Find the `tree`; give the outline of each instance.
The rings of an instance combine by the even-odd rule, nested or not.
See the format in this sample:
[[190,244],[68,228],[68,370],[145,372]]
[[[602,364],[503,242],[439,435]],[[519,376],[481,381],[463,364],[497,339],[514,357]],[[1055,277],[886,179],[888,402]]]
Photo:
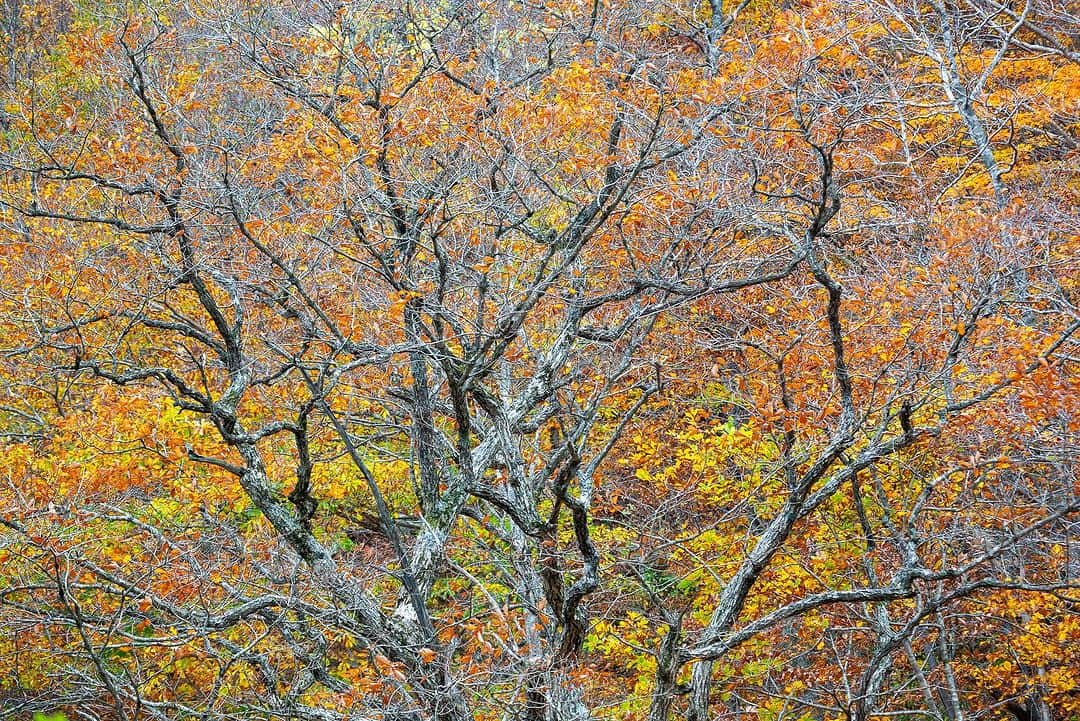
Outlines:
[[[1062,649],[1076,635],[1076,473],[1076,190],[1049,171],[1072,158],[1077,76],[1067,51],[1039,58],[1045,9],[933,6],[938,18],[909,38],[901,11],[824,2],[797,10],[749,3],[692,5],[279,3],[49,5],[11,9],[4,104],[2,213],[5,476],[2,618],[10,707],[93,718],[558,719],[740,715],[858,718],[916,709],[950,720],[1006,709],[1040,719],[1075,714],[1075,673],[1053,653],[1026,653],[1005,682],[988,665],[1052,627]],[[999,69],[1015,61],[1017,100],[1033,129],[1011,165],[1028,169],[1006,194],[999,134],[975,106],[999,90]],[[955,27],[990,17],[992,55],[957,39]],[[952,93],[922,113],[927,85]],[[964,64],[977,64],[975,86],[965,86]]]

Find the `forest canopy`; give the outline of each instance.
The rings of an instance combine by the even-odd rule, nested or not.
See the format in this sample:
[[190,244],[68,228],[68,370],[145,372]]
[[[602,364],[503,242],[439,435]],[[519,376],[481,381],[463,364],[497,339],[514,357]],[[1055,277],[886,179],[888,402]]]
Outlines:
[[1080,15],[1066,0],[390,0],[5,0],[0,14],[0,719],[394,721],[868,721],[872,719],[1078,721],[1080,704]]

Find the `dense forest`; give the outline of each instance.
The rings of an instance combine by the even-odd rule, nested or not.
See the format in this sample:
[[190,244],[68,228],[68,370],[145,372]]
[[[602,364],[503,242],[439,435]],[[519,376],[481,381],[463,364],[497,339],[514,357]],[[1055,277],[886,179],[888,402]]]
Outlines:
[[1067,0],[0,0],[0,719],[143,721],[1078,721],[1080,694],[1080,9]]

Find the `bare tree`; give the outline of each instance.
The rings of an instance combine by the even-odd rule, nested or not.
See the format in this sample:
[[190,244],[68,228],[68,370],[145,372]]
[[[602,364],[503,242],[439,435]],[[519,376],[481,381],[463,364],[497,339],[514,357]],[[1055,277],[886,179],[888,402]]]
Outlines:
[[[51,437],[50,422],[106,393],[169,409],[176,438],[157,447],[148,432],[120,455],[150,454],[194,482],[199,512],[160,511],[164,489],[132,488],[120,497],[85,492],[63,508],[17,492],[35,473],[9,480],[11,501],[0,516],[20,574],[0,595],[6,625],[49,628],[59,653],[57,697],[15,699],[15,712],[65,705],[93,718],[472,719],[480,708],[502,708],[505,719],[588,719],[597,714],[578,673],[604,577],[627,572],[667,629],[655,650],[656,676],[648,718],[665,721],[685,702],[688,719],[713,717],[713,665],[747,642],[822,609],[863,609],[876,637],[842,710],[859,721],[880,712],[900,658],[939,717],[960,720],[964,713],[951,664],[949,609],[991,588],[1047,594],[1075,588],[1075,578],[1018,580],[998,563],[1044,533],[1060,534],[1080,508],[1076,493],[1048,494],[1007,534],[957,534],[953,552],[934,558],[934,478],[905,507],[870,478],[908,452],[929,453],[977,408],[997,403],[1025,376],[1069,356],[1080,323],[1064,292],[1049,290],[1040,346],[1013,375],[956,380],[958,365],[977,357],[975,325],[1007,312],[992,277],[929,353],[867,369],[849,308],[859,273],[838,259],[838,237],[879,230],[859,215],[888,174],[873,175],[848,147],[881,124],[895,97],[869,80],[839,87],[822,57],[741,79],[761,96],[722,92],[720,40],[748,5],[711,4],[700,58],[634,33],[636,8],[446,5],[265,3],[173,6],[159,16],[100,11],[82,37],[106,30],[78,98],[58,99],[57,78],[40,76],[17,86],[31,98],[4,139],[3,233],[18,242],[27,266],[4,284],[7,374],[31,382],[5,431],[20,439]],[[683,313],[725,313],[732,327],[707,329],[713,346],[762,356],[778,417],[807,413],[788,378],[795,346],[777,353],[736,323],[750,293],[791,291],[804,302],[821,397],[818,422],[775,429],[777,504],[752,520],[747,551],[726,576],[700,629],[654,587],[635,558],[606,566],[597,542],[596,503],[625,434],[679,382],[678,356],[696,357],[701,339]],[[869,554],[860,576],[748,616],[747,601],[801,528],[850,493]],[[1022,10],[978,81],[963,85],[953,11],[940,4],[934,31],[904,22],[942,69],[942,81],[1001,199],[1005,185],[975,101],[1028,15]],[[181,688],[153,657],[198,646],[204,688]],[[942,688],[931,688],[918,653],[945,669]],[[241,488],[244,504],[213,503],[225,485]],[[446,600],[458,592],[469,597],[467,614]],[[80,538],[79,527],[104,529],[98,539]]]

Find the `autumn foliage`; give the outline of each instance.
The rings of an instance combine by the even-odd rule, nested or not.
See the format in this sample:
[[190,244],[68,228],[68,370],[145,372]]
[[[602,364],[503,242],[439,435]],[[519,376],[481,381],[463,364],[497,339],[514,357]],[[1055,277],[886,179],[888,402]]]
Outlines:
[[0,90],[0,718],[59,712],[71,719],[622,720],[1080,719],[1080,178],[1080,16],[1058,0],[617,2],[218,0],[3,3]]

